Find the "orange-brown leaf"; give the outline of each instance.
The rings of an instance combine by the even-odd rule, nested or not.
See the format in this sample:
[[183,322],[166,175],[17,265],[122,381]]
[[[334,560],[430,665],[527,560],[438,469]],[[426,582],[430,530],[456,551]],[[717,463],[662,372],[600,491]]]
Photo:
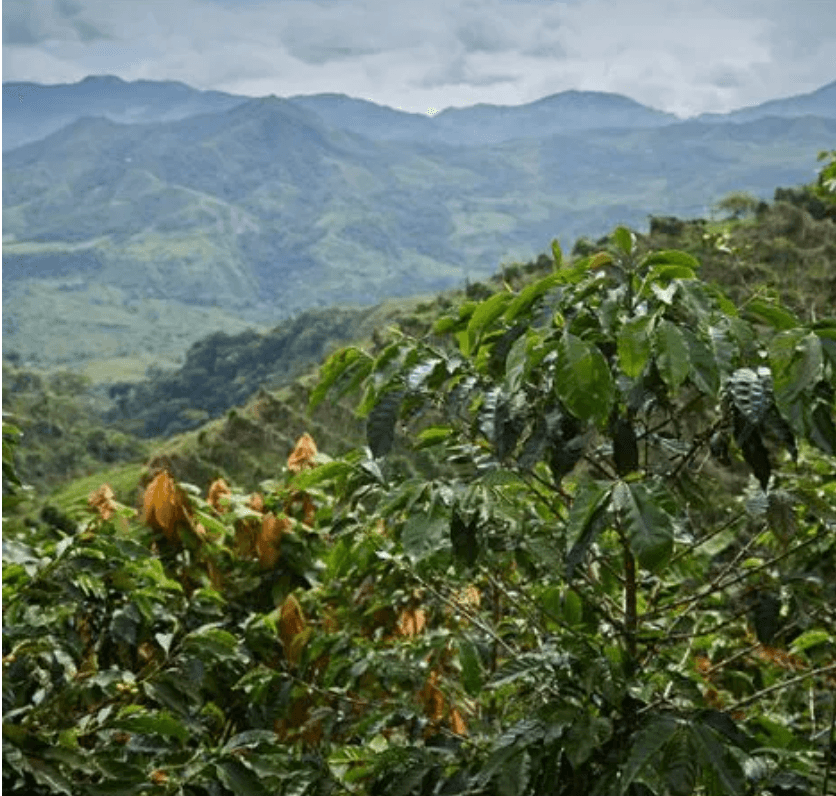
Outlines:
[[294,449],[290,455],[287,462],[287,466],[290,471],[296,473],[315,466],[314,460],[317,454],[317,447],[312,437],[308,433],[304,433],[298,440]]
[[256,541],[260,533],[261,525],[257,518],[246,518],[236,521],[235,528],[234,549],[239,556],[246,559],[256,553]]
[[272,513],[264,514],[260,530],[255,540],[255,548],[260,563],[263,569],[274,568],[279,559],[281,548],[281,537],[292,528],[292,524],[288,518],[277,518]]
[[162,785],[168,782],[169,777],[165,770],[158,769],[153,771],[152,771],[149,777],[150,781],[156,785]]
[[88,504],[93,511],[97,512],[103,520],[109,520],[115,513],[117,508],[113,491],[109,484],[105,483],[88,496]]
[[422,608],[409,608],[402,611],[398,619],[397,634],[406,637],[414,637],[423,631],[427,624],[426,613]]
[[220,478],[213,482],[210,486],[207,497],[207,502],[219,513],[225,513],[229,507],[227,502],[221,503],[222,499],[230,497],[232,493],[224,479]]
[[425,714],[433,721],[438,722],[442,720],[444,713],[444,698],[438,686],[438,682],[440,678],[439,670],[433,670],[430,674],[426,683],[419,693],[419,700],[424,708]]
[[262,494],[255,491],[250,497],[248,503],[248,507],[255,511],[259,512],[263,512],[265,507],[264,499]]
[[468,732],[467,725],[460,711],[455,706],[451,710],[449,718],[450,728],[452,732],[460,736],[467,736]]
[[301,606],[295,596],[290,593],[281,606],[278,625],[280,638],[288,661],[293,664],[297,663],[301,649],[298,645],[294,645],[294,641],[305,629],[307,625]]
[[307,493],[304,493],[303,498],[303,521],[306,525],[313,526],[315,521],[316,513],[316,507],[313,501]]
[[145,490],[143,502],[144,522],[151,527],[163,533],[169,541],[176,541],[179,537],[177,527],[181,522],[188,522],[188,508],[187,499],[167,470],[161,470],[154,478]]

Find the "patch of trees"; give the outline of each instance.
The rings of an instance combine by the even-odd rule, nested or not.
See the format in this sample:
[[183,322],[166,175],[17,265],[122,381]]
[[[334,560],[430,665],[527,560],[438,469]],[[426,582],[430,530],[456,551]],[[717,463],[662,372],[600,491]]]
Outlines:
[[265,334],[249,331],[234,335],[218,332],[197,342],[188,350],[183,366],[175,371],[152,370],[147,379],[139,383],[118,383],[110,386],[109,394],[117,406],[106,415],[109,421],[122,423],[129,422],[141,437],[165,437],[197,427],[208,420],[219,417],[231,407],[241,405],[262,386],[277,386],[288,384],[322,358],[331,347],[359,336],[365,310],[310,310]]

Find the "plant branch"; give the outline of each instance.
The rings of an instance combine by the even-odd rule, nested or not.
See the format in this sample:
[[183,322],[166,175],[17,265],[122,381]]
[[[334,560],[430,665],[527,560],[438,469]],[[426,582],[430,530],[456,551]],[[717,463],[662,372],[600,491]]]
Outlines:
[[769,695],[802,682],[808,678],[831,672],[836,672],[836,662],[804,673],[785,681],[780,682],[759,691],[744,699],[740,700],[728,708],[728,712],[733,712],[760,700]]

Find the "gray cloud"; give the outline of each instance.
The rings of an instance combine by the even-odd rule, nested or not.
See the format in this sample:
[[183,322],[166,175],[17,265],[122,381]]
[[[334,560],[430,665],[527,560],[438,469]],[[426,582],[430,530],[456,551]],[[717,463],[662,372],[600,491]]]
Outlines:
[[571,88],[620,92],[654,107],[686,115],[712,110],[722,111],[814,89],[836,77],[836,5],[829,0],[667,0],[662,13],[656,0],[473,0],[455,4],[440,0],[144,0],[132,4],[107,0],[7,0],[3,4],[3,80],[34,80],[47,83],[76,81],[87,74],[111,73],[127,79],[177,79],[195,86],[257,96],[272,93],[282,96],[335,91],[414,111],[477,103],[518,104]]

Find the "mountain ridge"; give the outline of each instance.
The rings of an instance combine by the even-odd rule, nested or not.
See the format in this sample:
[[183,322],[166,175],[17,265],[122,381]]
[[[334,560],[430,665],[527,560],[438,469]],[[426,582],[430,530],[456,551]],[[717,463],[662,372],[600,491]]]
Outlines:
[[[622,113],[622,119],[603,123],[599,115],[582,123],[574,121],[563,127],[554,118],[549,122],[561,129],[579,130],[605,126],[644,126],[685,121],[672,114],[647,106],[625,95],[610,92],[570,89],[517,105],[481,103],[470,106],[451,106],[432,116],[398,109],[368,100],[335,93],[289,96],[285,100],[320,111],[326,122],[377,140],[416,140],[426,135],[449,144],[465,138],[462,129],[487,121],[494,129],[484,132],[482,143],[495,143],[509,139],[510,132],[500,124],[499,119],[509,114],[542,125],[541,115],[559,106],[563,109],[594,104],[600,113]],[[74,84],[42,84],[34,82],[8,81],[3,84],[3,152],[56,131],[81,115],[76,109],[85,103],[97,109],[96,113],[126,123],[169,121],[201,113],[229,109],[239,104],[258,98],[213,90],[196,89],[180,81],[126,80],[110,75],[87,76]],[[781,98],[723,113],[700,114],[689,118],[718,123],[773,114],[792,115],[802,106],[817,115],[836,116],[836,85],[835,81],[805,94]],[[40,103],[24,102],[27,95],[43,95]]]

